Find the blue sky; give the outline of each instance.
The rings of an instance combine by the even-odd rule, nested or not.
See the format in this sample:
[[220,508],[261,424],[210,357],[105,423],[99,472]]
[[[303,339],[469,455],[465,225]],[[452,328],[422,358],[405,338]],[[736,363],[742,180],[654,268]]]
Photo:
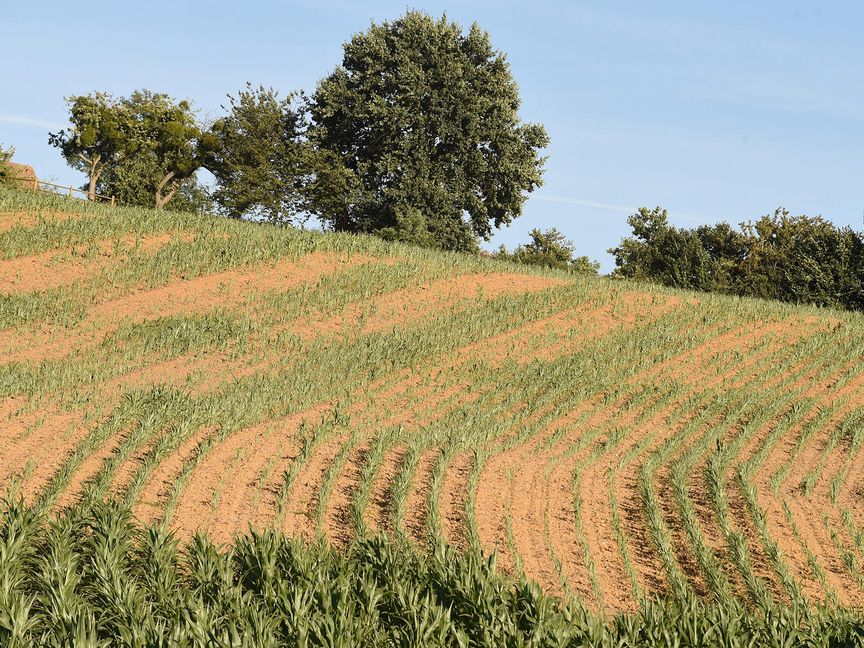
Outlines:
[[575,242],[579,253],[601,260],[605,271],[613,267],[606,250],[630,231],[625,220],[636,207],[662,205],[679,225],[756,218],[782,205],[796,213],[818,214],[861,230],[864,188],[864,2],[587,2],[490,0],[454,2],[249,1],[245,2],[78,2],[71,11],[67,2],[47,1],[37,3],[16,2],[3,9],[4,54],[0,59],[0,143],[17,147],[16,161],[33,164],[42,178],[77,184],[83,181],[47,143],[47,131],[65,125],[64,96],[102,90],[122,95],[142,86],[193,100],[204,114],[217,115],[226,93],[238,90],[247,80],[284,90],[314,89],[315,83],[341,61],[341,43],[374,21],[397,17],[410,7],[448,16],[466,26],[475,21],[490,32],[494,45],[506,53],[521,91],[523,119],[544,123],[552,137],[544,185],[529,199],[523,216],[496,236],[491,245],[524,243],[531,228],[556,226]]

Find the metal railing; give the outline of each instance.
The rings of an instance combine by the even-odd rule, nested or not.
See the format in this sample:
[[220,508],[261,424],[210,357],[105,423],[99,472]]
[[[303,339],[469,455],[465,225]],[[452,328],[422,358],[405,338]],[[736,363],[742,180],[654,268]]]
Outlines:
[[[9,176],[7,180],[19,182],[22,188],[47,193],[52,193],[59,194],[67,191],[69,196],[78,198],[77,193],[83,194],[83,199],[89,199],[88,192],[77,188],[71,185],[67,186],[43,181],[37,178],[19,177],[13,177]],[[109,202],[112,206],[115,205],[115,197],[94,193],[94,199]]]

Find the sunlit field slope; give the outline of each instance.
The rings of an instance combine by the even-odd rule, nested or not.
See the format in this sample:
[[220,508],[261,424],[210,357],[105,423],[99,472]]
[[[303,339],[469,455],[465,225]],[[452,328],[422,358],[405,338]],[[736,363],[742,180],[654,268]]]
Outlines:
[[356,538],[380,530],[426,548],[442,538],[459,549],[497,552],[499,567],[603,614],[635,609],[652,594],[766,600],[864,606],[864,318],[832,311],[682,292],[504,264],[488,259],[423,251],[362,237],[311,232],[179,214],[94,206],[0,192],[0,492],[23,498],[44,513],[78,502],[117,498],[144,524],[164,524],[186,540],[198,530],[223,543],[252,526],[346,547]]

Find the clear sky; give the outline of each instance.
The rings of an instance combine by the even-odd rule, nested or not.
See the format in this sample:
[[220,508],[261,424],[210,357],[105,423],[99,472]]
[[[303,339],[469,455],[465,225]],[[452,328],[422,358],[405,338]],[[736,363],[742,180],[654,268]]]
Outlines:
[[544,123],[552,138],[544,186],[531,196],[520,219],[496,235],[492,245],[524,242],[531,227],[557,227],[576,243],[578,252],[601,260],[605,271],[613,266],[605,251],[629,231],[625,218],[638,206],[664,205],[677,225],[757,218],[779,206],[861,229],[864,206],[864,2],[730,1],[719,3],[689,0],[678,2],[452,1],[370,2],[330,0],[232,1],[65,2],[45,0],[39,3],[13,2],[2,8],[3,53],[0,59],[0,143],[17,147],[16,161],[33,164],[41,177],[71,184],[83,181],[47,143],[48,131],[65,125],[64,96],[103,90],[119,95],[144,87],[193,100],[204,114],[218,115],[226,93],[238,91],[247,80],[286,91],[303,88],[309,91],[341,61],[341,43],[374,21],[397,17],[409,7],[447,15],[467,27],[474,20],[491,33],[493,44],[506,53],[521,91],[523,119]]

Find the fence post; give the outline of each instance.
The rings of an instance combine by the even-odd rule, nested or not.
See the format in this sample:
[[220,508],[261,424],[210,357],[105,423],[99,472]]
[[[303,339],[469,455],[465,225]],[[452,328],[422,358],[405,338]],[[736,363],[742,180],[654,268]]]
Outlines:
[[34,191],[38,191],[38,178],[34,178],[33,185],[34,185],[33,187]]
[[111,206],[113,207],[115,204],[115,196],[112,195],[111,198]]

